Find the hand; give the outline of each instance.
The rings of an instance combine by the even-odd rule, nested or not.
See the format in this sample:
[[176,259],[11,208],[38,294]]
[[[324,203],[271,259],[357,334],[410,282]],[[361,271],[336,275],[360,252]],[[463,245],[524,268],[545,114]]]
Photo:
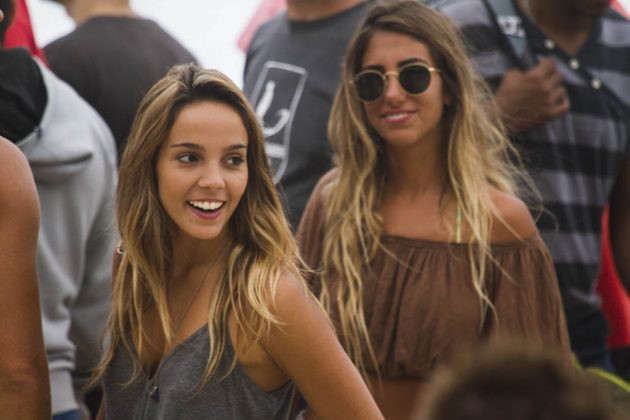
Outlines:
[[556,68],[552,58],[544,58],[540,63],[525,73],[517,69],[512,69],[506,73],[496,93],[495,98],[502,119],[509,129],[522,130],[543,124],[564,114],[569,110],[570,105],[566,90],[563,85],[563,78]]

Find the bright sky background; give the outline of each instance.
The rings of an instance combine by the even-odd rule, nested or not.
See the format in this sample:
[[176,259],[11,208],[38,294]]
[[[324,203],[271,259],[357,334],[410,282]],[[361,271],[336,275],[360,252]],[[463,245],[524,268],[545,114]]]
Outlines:
[[[132,7],[141,15],[156,21],[194,54],[203,66],[220,70],[233,79],[236,84],[242,87],[242,74],[244,62],[244,55],[236,44],[239,36],[257,8],[260,0],[131,0]],[[53,40],[71,31],[74,27],[74,23],[67,15],[63,7],[49,0],[27,0],[33,26],[38,44],[44,46]]]

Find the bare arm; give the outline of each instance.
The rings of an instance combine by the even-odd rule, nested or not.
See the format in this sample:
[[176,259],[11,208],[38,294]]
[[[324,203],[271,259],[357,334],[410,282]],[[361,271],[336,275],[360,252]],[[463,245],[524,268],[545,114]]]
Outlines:
[[293,276],[287,275],[279,281],[276,297],[276,314],[284,325],[274,327],[263,345],[278,366],[292,379],[319,419],[383,419],[362,378],[343,349],[322,309],[317,305],[314,299]]
[[105,396],[103,393],[103,398],[100,403],[99,407],[95,420],[105,420],[105,416],[104,401]]
[[616,184],[610,199],[609,227],[610,234],[610,241],[612,253],[619,276],[629,294],[630,292],[630,160],[626,160],[621,173],[618,177]]
[[545,58],[536,66],[526,72],[514,69],[507,72],[495,94],[495,98],[502,120],[509,129],[518,131],[527,129],[543,124],[560,116],[567,112],[570,106],[561,74],[556,70],[554,62],[551,58]]
[[0,138],[0,212],[0,412],[4,418],[50,419],[51,413],[48,368],[44,349],[36,271],[36,257],[39,222],[39,212],[37,194],[28,163],[16,147],[4,139]]

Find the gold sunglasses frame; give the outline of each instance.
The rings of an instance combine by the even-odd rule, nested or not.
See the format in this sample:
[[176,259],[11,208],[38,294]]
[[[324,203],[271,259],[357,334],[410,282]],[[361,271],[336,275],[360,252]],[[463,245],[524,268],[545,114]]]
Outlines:
[[[374,69],[367,69],[361,71],[355,75],[351,82],[354,86],[354,90],[355,94],[359,100],[365,103],[372,103],[381,99],[385,93],[388,83],[388,76],[392,75],[396,76],[398,83],[406,94],[417,97],[423,95],[428,89],[431,84],[433,72],[439,73],[442,71],[432,66],[426,65],[420,62],[413,62],[402,66],[397,70],[392,70],[384,73]],[[419,93],[415,94],[407,91],[407,89],[400,84],[400,73],[407,68],[414,66],[418,66],[427,69],[429,73],[429,82],[426,89]],[[361,98],[358,92],[356,82],[359,77],[365,74],[368,74],[373,73],[381,77],[384,87],[380,95],[376,99],[369,101]]]

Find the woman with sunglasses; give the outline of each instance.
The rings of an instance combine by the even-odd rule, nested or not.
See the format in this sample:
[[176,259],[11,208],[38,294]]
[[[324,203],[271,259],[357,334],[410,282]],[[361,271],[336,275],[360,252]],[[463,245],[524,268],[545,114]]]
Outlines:
[[329,133],[338,166],[322,178],[314,192],[299,227],[298,238],[306,262],[313,270],[312,284],[336,324],[339,338],[356,365],[370,378],[375,398],[386,418],[415,418],[425,385],[433,370],[483,343],[509,338],[520,339],[535,347],[555,347],[567,353],[568,343],[560,296],[551,260],[526,206],[517,197],[517,185],[528,185],[527,178],[509,162],[518,158],[501,129],[488,114],[488,94],[473,70],[457,33],[445,17],[414,0],[377,2],[356,32],[347,52],[340,87],[330,116]]

